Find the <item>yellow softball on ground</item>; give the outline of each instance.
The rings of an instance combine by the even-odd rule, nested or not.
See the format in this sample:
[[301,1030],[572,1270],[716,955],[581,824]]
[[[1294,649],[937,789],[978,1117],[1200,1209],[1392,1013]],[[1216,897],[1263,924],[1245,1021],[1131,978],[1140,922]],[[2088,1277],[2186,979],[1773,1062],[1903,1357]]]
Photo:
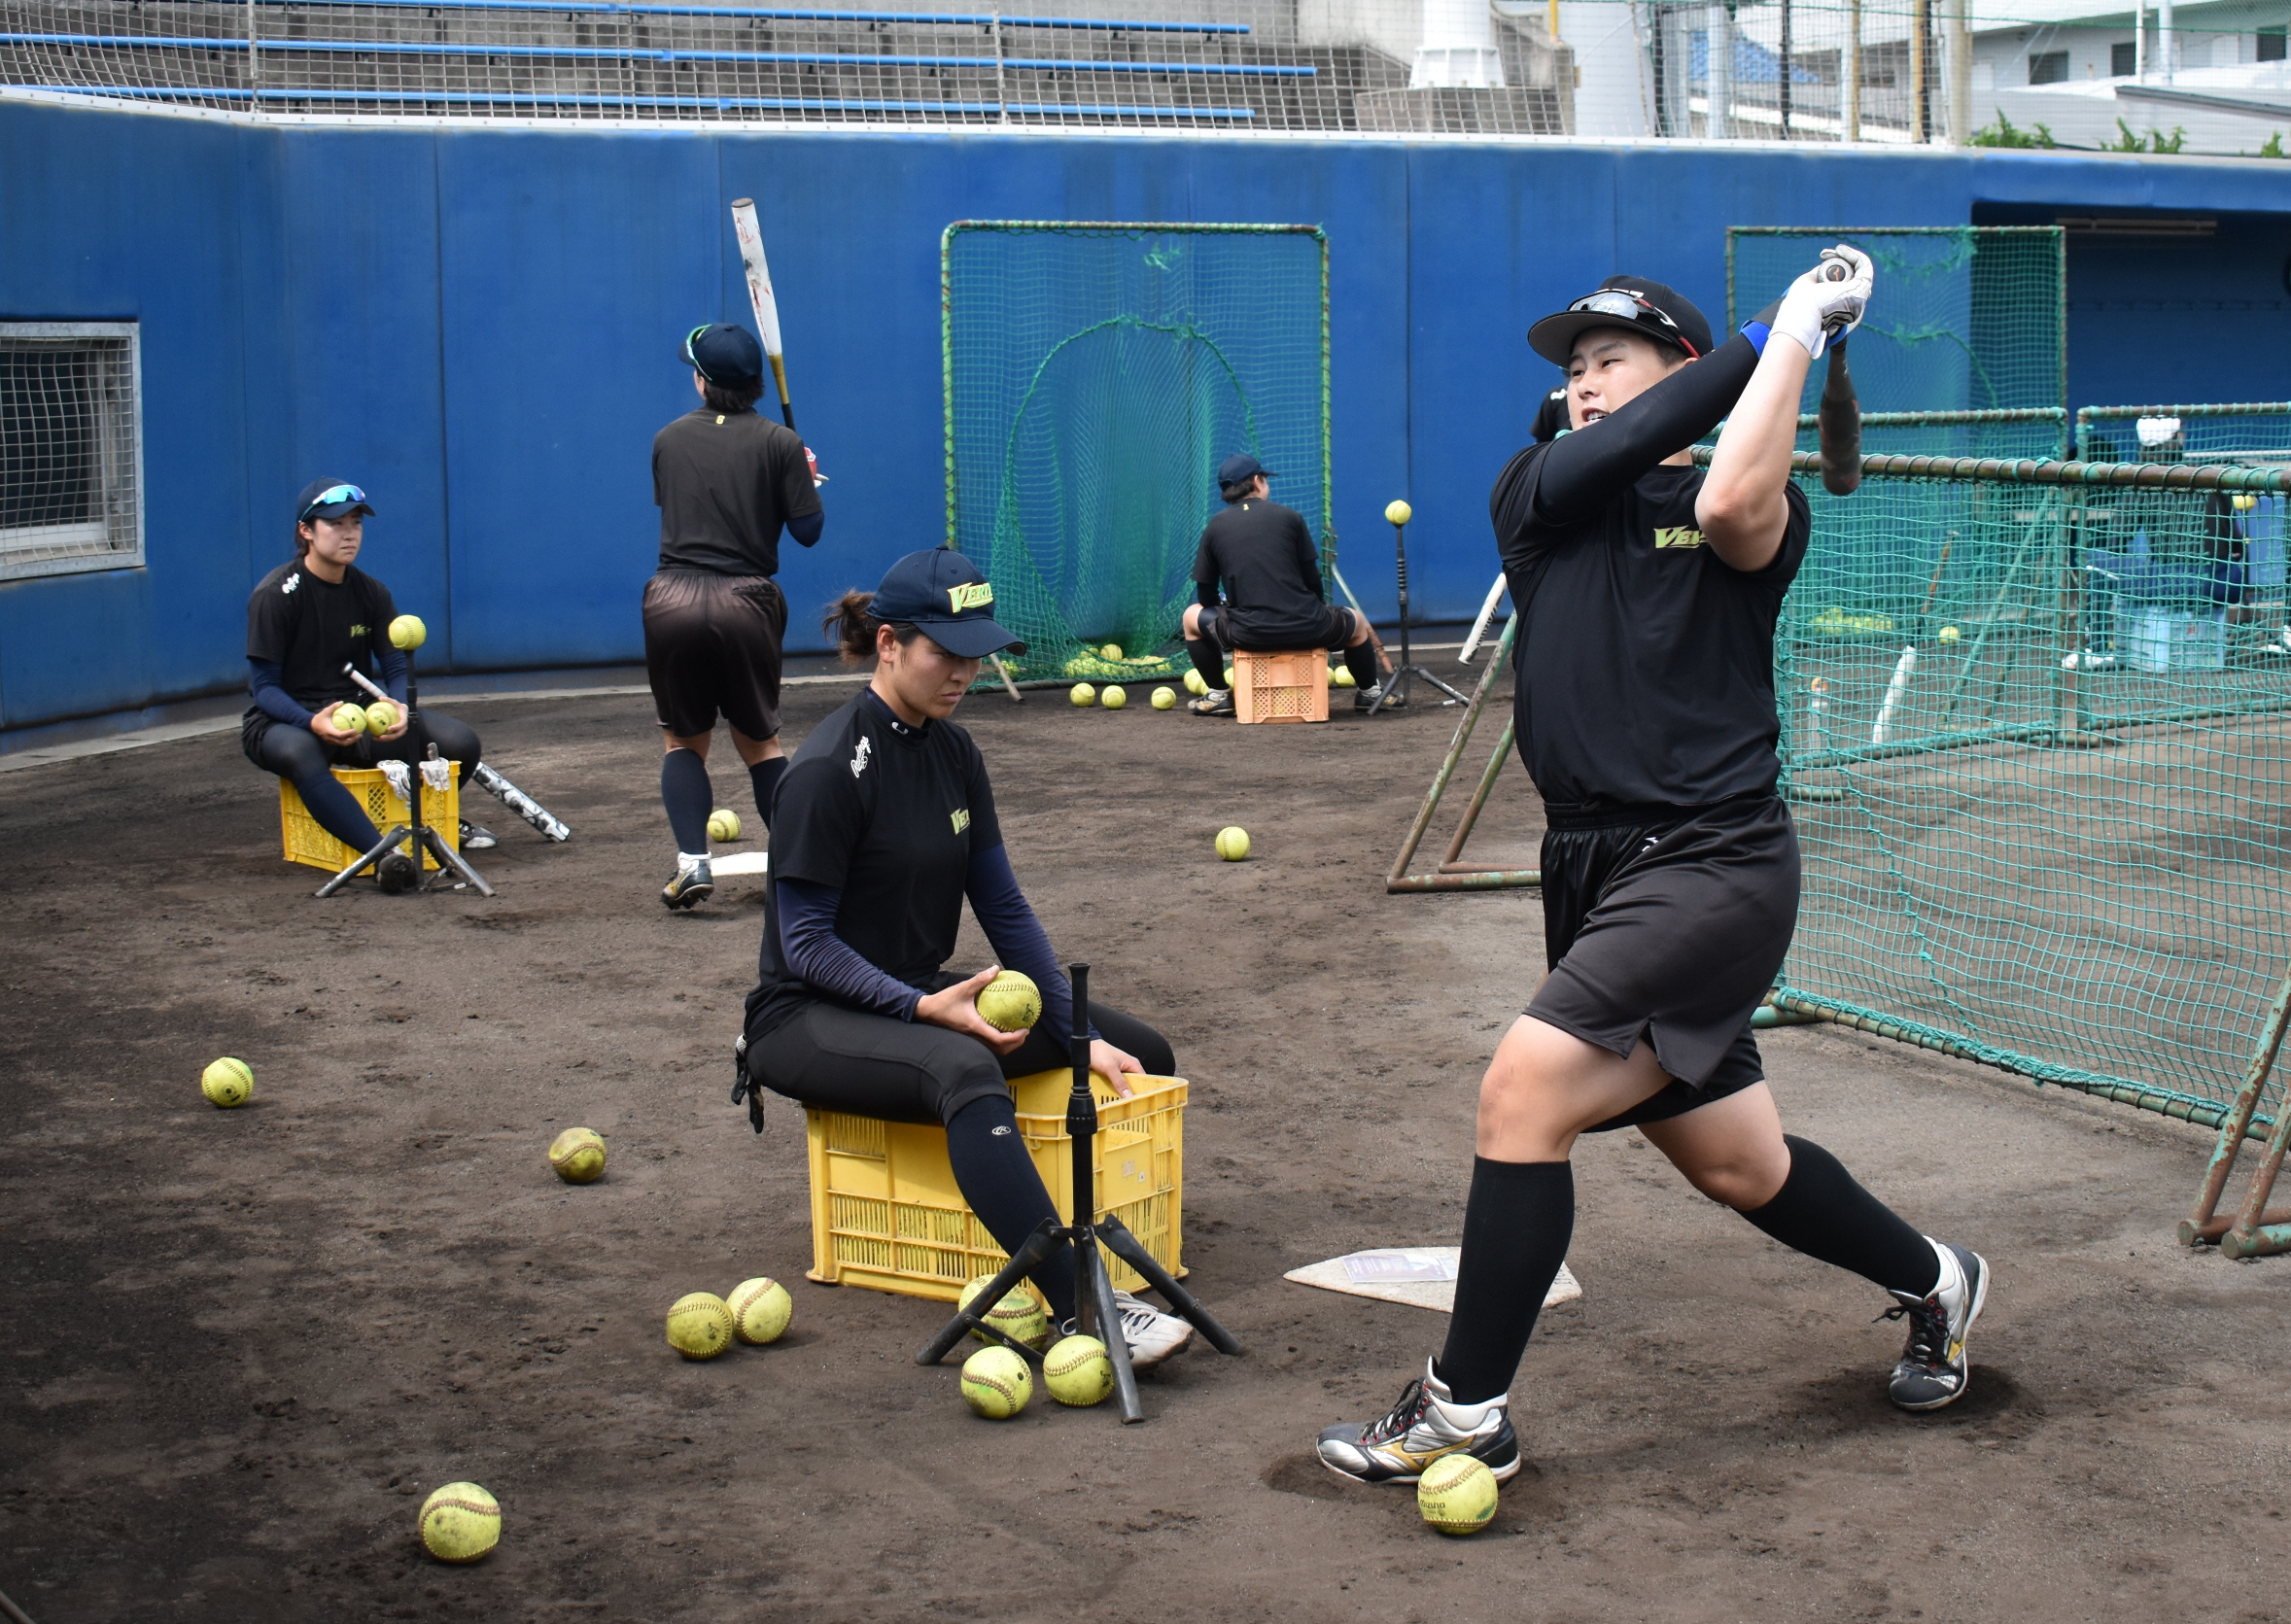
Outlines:
[[1103,658],[1109,661],[1121,661],[1124,657],[1124,651],[1121,645],[1112,641],[1102,646],[1099,651]]
[[1053,1399],[1065,1406],[1086,1407],[1099,1403],[1112,1393],[1114,1385],[1113,1367],[1105,1345],[1096,1338],[1072,1334],[1057,1342],[1044,1357],[1044,1383]]
[[206,1100],[221,1108],[233,1108],[244,1104],[251,1096],[254,1081],[252,1070],[243,1060],[224,1056],[212,1062],[202,1072],[201,1090]]
[[[982,1316],[985,1324],[1014,1340],[1038,1349],[1048,1337],[1050,1329],[1047,1317],[1040,1303],[1022,1286],[1012,1290],[996,1304]],[[978,1295],[992,1283],[993,1276],[979,1276],[966,1283],[959,1297],[959,1307],[969,1310]],[[983,1341],[991,1341],[975,1328],[973,1334]]]
[[1331,679],[1333,686],[1341,689],[1352,689],[1358,685],[1348,666],[1339,665],[1333,670]]
[[1031,1029],[1041,1019],[1042,1002],[1038,986],[1028,976],[1014,970],[1003,970],[979,992],[975,1001],[980,1017],[988,1025],[1006,1033]]
[[601,1135],[586,1127],[573,1127],[563,1131],[553,1140],[548,1153],[550,1164],[560,1178],[570,1184],[586,1184],[595,1181],[605,1171],[607,1156],[607,1143]]
[[1176,703],[1176,694],[1170,687],[1163,685],[1153,689],[1150,698],[1151,707],[1158,710],[1167,710],[1173,708]]
[[1474,1534],[1488,1525],[1498,1505],[1499,1492],[1493,1473],[1484,1463],[1456,1452],[1440,1458],[1419,1477],[1417,1498],[1420,1514],[1433,1529],[1445,1535],[1458,1536]]
[[1218,855],[1227,862],[1237,862],[1247,858],[1251,848],[1250,837],[1245,830],[1237,826],[1229,826],[1219,831],[1215,840],[1215,848]]
[[1196,696],[1204,695],[1207,691],[1207,685],[1198,670],[1189,668],[1184,674],[1183,684],[1187,691]]
[[733,1333],[740,1342],[749,1345],[768,1345],[782,1336],[792,1316],[792,1300],[785,1288],[767,1276],[745,1280],[731,1292],[725,1302],[733,1318]]
[[402,650],[412,650],[426,643],[427,633],[425,624],[419,617],[411,614],[399,614],[389,624],[388,637],[394,647]]
[[1412,519],[1412,509],[1409,503],[1404,500],[1396,500],[1388,503],[1384,511],[1384,516],[1388,522],[1397,526],[1406,525]]
[[1090,707],[1095,702],[1096,692],[1093,685],[1087,682],[1077,682],[1069,691],[1070,702],[1077,707]]
[[367,725],[366,711],[358,704],[346,702],[334,707],[331,719],[333,726],[341,731],[355,736],[364,731]]
[[1009,1349],[996,1345],[986,1348],[972,1355],[963,1365],[960,1383],[963,1399],[975,1414],[990,1419],[1007,1419],[1021,1412],[1032,1396],[1032,1374],[1025,1359]]
[[495,1497],[481,1486],[468,1482],[454,1482],[438,1488],[424,1501],[419,1513],[419,1530],[424,1545],[433,1557],[450,1563],[468,1563],[479,1560],[498,1545],[501,1530],[501,1508]]
[[1943,627],[1939,634],[1940,640],[1944,642],[1954,642],[1960,640],[1961,635],[1961,630],[1956,626],[1952,625]]
[[1100,703],[1105,709],[1120,709],[1127,706],[1128,699],[1127,690],[1119,685],[1108,685],[1103,691]]
[[666,1326],[668,1343],[689,1360],[702,1361],[716,1358],[730,1346],[734,1335],[734,1320],[730,1309],[723,1299],[706,1292],[695,1292],[678,1298],[668,1314]]
[[741,835],[742,823],[737,812],[727,809],[718,809],[712,813],[707,826],[709,836],[712,841],[729,842],[737,840]]

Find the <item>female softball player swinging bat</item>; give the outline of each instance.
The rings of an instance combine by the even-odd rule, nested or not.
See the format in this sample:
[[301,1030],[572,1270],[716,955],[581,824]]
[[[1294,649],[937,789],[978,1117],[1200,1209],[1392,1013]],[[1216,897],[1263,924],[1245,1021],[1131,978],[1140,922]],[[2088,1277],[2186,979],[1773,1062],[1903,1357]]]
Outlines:
[[[1465,1450],[1505,1479],[1520,1465],[1506,1395],[1568,1246],[1576,1207],[1569,1155],[1578,1135],[1635,1124],[1695,1186],[1787,1246],[1861,1275],[1890,1294],[1910,1333],[1889,1389],[1895,1405],[1929,1411],[1961,1397],[1969,1374],[1964,1346],[1990,1284],[1980,1256],[1920,1235],[1817,1145],[1784,1133],[1749,1024],[1779,970],[1796,920],[1800,861],[1789,812],[1780,796],[1771,647],[1782,599],[1808,547],[1809,506],[1788,477],[1802,386],[1811,361],[1860,320],[1873,284],[1868,259],[1840,247],[1719,349],[1693,305],[1663,285],[1621,275],[1533,328],[1530,344],[1568,370],[1572,432],[1517,453],[1493,487],[1491,511],[1520,628],[1514,724],[1519,749],[1548,812],[1542,865],[1549,972],[1484,1074],[1453,1313],[1443,1348],[1382,1419],[1327,1428],[1317,1452],[1338,1474],[1365,1481],[1413,1481],[1439,1457]],[[1708,473],[1684,450],[1725,419]]]
[[[1024,646],[992,619],[992,587],[963,554],[943,549],[912,553],[892,566],[874,594],[847,593],[826,619],[848,662],[874,661],[870,685],[810,733],[778,787],[759,984],[746,1002],[745,1077],[806,1104],[890,1121],[945,1123],[952,1171],[965,1200],[1006,1252],[1015,1253],[1055,1207],[1020,1135],[1006,1080],[1067,1065],[1072,995],[1049,941],[1014,877],[981,752],[951,717],[988,654]],[[981,1019],[974,1000],[999,969],[947,973],[965,900],[1002,964],[1028,975],[1042,993],[1042,1019],[1030,1031],[1002,1033]],[[1126,1073],[1173,1074],[1169,1043],[1143,1021],[1094,1003],[1091,1066],[1127,1096]],[[1156,1364],[1187,1345],[1191,1324],[1118,1293],[1124,1331],[1137,1365]],[[1074,1258],[1065,1243],[1032,1274],[1061,1327],[1075,1319]]]

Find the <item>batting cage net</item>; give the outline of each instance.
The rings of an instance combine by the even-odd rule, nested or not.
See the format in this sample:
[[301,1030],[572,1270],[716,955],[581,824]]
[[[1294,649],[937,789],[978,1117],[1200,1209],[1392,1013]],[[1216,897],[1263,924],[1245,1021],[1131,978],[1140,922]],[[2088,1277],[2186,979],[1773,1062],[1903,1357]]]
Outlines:
[[[1871,256],[1877,281],[1870,314],[1848,340],[1847,353],[1864,413],[1988,413],[2034,409],[2063,413],[2066,404],[2065,235],[2062,226],[1965,226],[1944,227],[1729,227],[1727,241],[1729,328],[1739,326],[1783,294],[1793,280],[1817,263],[1821,250],[1844,241]],[[2049,446],[2032,451],[2009,449],[2011,439],[2029,439],[2029,425],[1996,421],[1981,432],[1995,438],[1958,455],[2049,457],[2062,454],[2057,424]],[[1822,383],[1821,367],[1810,372],[1804,410],[1813,412]],[[1874,447],[1943,456],[1940,448]],[[1960,437],[1974,433],[1974,425],[1954,425]]]
[[948,540],[985,569],[995,589],[997,618],[1029,644],[1009,666],[1020,682],[1149,679],[1177,674],[1163,650],[1177,639],[1200,531],[1221,503],[1215,472],[1226,456],[1248,451],[1272,472],[1275,498],[1300,511],[1332,565],[1327,242],[1314,225],[956,222],[942,236],[943,340]]
[[2077,411],[2077,456],[2094,461],[2127,460],[2280,467],[2291,466],[2291,401],[2135,406],[2086,407]]
[[1815,544],[1787,601],[1776,655],[1785,779],[1805,855],[1803,912],[1776,1003],[2197,1121],[2214,1123],[2239,1087],[2260,1025],[2291,959],[2291,630],[2286,630],[2285,516],[2291,478],[2272,470],[2068,464],[1917,463],[1871,461],[1857,494],[1830,498],[1804,458],[1799,480],[1813,505]]

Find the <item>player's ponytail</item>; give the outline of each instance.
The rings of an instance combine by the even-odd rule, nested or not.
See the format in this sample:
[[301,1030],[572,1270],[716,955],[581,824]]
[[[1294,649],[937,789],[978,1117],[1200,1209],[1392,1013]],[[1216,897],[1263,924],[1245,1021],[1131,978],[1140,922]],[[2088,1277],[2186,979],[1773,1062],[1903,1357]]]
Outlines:
[[[870,613],[874,594],[854,589],[847,592],[829,605],[821,621],[822,630],[834,636],[840,657],[847,664],[861,664],[875,659],[878,632],[885,623]],[[889,622],[897,641],[904,646],[920,635],[920,628],[909,622]]]

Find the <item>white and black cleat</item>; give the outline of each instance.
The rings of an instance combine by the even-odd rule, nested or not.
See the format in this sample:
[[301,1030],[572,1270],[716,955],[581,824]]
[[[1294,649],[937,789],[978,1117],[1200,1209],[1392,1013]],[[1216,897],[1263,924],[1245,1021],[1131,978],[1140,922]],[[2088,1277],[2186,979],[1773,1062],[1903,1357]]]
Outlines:
[[1384,697],[1391,684],[1389,679],[1385,682],[1373,684],[1367,688],[1355,690],[1354,708],[1358,711],[1369,711],[1377,708],[1378,700],[1382,700],[1382,709],[1389,710],[1405,707],[1406,703],[1405,694],[1393,693],[1389,699]]
[[710,862],[705,857],[688,863],[680,863],[676,877],[663,887],[661,894],[664,905],[673,911],[689,909],[712,895],[712,879]]
[[459,823],[459,848],[464,851],[491,849],[498,846],[498,838],[484,827],[464,819]]
[[1457,1404],[1428,1359],[1424,1376],[1407,1384],[1394,1409],[1375,1422],[1340,1424],[1323,1430],[1316,1440],[1316,1453],[1323,1464],[1339,1476],[1366,1483],[1414,1482],[1441,1457],[1461,1453],[1482,1462],[1501,1482],[1518,1472],[1520,1461],[1515,1434],[1509,1420],[1506,1394],[1475,1404]]
[[[1184,1350],[1190,1343],[1195,1330],[1190,1322],[1158,1309],[1129,1293],[1116,1291],[1115,1301],[1133,1370],[1149,1368]],[[1069,1320],[1059,1327],[1059,1335],[1073,1335],[1076,1324]]]
[[1194,714],[1201,716],[1224,717],[1235,716],[1237,712],[1231,691],[1223,689],[1215,689],[1190,702],[1190,708]]
[[1910,1330],[1904,1351],[1891,1377],[1888,1396],[1896,1406],[1917,1412],[1943,1408],[1962,1397],[1969,1384],[1969,1362],[1966,1350],[1970,1332],[1984,1306],[1991,1276],[1984,1259],[1969,1250],[1927,1238],[1939,1257],[1941,1275],[1931,1293],[1922,1298],[1898,1292],[1892,1294],[1897,1305],[1880,1318],[1907,1318]]

